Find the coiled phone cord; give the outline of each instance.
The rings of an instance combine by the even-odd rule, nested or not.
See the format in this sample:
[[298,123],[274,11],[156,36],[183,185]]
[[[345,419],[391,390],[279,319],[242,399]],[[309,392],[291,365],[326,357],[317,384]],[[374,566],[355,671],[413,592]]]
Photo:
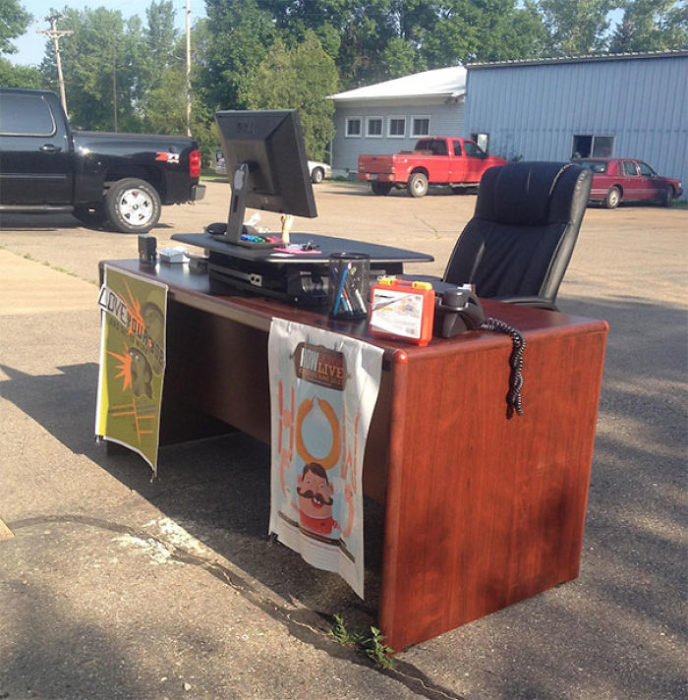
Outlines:
[[523,378],[522,374],[523,366],[523,355],[526,344],[525,339],[519,331],[499,319],[488,318],[479,325],[480,329],[511,335],[512,341],[512,350],[509,361],[511,368],[509,383],[509,391],[507,395],[507,417],[512,417],[514,411],[519,415],[523,415],[522,396]]

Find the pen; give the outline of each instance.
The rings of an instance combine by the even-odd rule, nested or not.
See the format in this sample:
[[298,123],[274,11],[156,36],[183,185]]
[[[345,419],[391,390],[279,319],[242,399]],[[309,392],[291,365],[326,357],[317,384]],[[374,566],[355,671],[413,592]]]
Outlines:
[[333,312],[335,316],[338,313],[339,307],[342,300],[344,287],[345,283],[348,273],[348,268],[345,268],[342,272],[334,307]]
[[354,295],[359,306],[359,311],[362,312],[366,310],[366,305],[362,295],[358,288],[354,288]]
[[342,303],[344,307],[344,311],[351,314],[354,310],[348,293],[346,287],[342,291]]

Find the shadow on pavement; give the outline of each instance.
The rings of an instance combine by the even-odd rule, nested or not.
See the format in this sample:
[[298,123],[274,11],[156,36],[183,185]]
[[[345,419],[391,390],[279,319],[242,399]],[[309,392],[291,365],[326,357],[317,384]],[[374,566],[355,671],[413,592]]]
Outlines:
[[[580,579],[460,628],[408,651],[409,664],[430,649],[439,668],[461,669],[461,653],[467,665],[493,647],[509,648],[509,673],[500,675],[503,698],[554,698],[561,687],[580,687],[581,676],[606,679],[604,685],[640,697],[680,698],[684,689],[679,650],[685,643],[685,619],[681,617],[680,593],[685,585],[685,550],[680,536],[688,524],[680,503],[685,482],[685,405],[681,400],[688,357],[685,341],[686,313],[681,309],[644,303],[637,298],[623,297],[613,302],[574,297],[559,300],[564,312],[609,320],[610,330]],[[372,502],[366,504],[366,602],[360,601],[336,575],[314,569],[289,550],[268,538],[269,500],[269,448],[238,432],[221,438],[162,448],[159,461],[159,478],[151,482],[148,467],[133,453],[109,454],[92,440],[98,366],[87,364],[60,368],[60,375],[33,376],[2,367],[9,377],[2,394],[73,452],[84,455],[143,496],[183,528],[285,601],[299,601],[305,619],[325,630],[331,615],[340,614],[356,628],[375,624],[382,545],[382,509]],[[255,596],[249,581],[243,580],[244,595]],[[524,398],[527,394],[528,358],[526,349]],[[272,612],[281,619],[286,614],[277,605]]]
[[[0,230],[5,229],[16,231],[56,231],[60,229],[75,229],[82,228],[88,230],[109,231],[115,234],[120,233],[107,227],[85,224],[72,215],[64,213],[28,214],[0,213]],[[157,229],[170,229],[175,227],[159,222],[153,227],[153,231]]]

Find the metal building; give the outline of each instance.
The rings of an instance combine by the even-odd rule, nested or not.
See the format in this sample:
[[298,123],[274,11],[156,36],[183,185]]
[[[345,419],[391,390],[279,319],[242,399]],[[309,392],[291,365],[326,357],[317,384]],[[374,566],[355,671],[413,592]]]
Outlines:
[[661,174],[688,182],[688,50],[659,53],[627,54],[475,64],[467,65],[465,116],[465,135],[479,136],[491,154],[513,159],[566,161],[577,155],[624,156],[644,159]]

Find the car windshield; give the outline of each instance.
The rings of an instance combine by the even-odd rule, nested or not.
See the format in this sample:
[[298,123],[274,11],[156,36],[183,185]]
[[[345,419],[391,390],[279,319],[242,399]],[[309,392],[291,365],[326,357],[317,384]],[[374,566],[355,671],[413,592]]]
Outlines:
[[590,170],[594,173],[603,173],[607,172],[607,163],[598,161],[590,160],[579,160],[575,162],[585,168]]

